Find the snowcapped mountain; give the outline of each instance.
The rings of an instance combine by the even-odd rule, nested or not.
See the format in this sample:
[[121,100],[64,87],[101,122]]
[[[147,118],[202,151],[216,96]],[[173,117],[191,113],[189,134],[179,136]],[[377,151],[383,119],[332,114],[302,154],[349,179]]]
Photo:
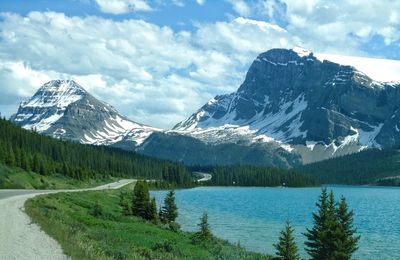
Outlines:
[[[327,60],[330,56],[316,55],[299,47],[291,50],[283,49],[273,49],[259,55],[252,64],[243,83],[237,92],[225,95],[216,96],[191,116],[174,127],[173,132],[190,136],[211,144],[234,143],[239,140],[248,144],[263,143],[278,145],[289,152],[300,154],[304,163],[325,159],[330,157],[358,151],[367,147],[388,147],[400,143],[400,84],[377,81],[351,66],[338,64]],[[375,76],[379,76],[375,69]]]
[[58,138],[68,139],[87,144],[104,145],[112,145],[121,142],[132,142],[136,145],[140,145],[148,136],[158,129],[145,126],[132,121],[121,115],[110,105],[98,100],[91,95],[73,80],[54,80],[45,84],[27,101],[22,102],[16,114],[11,117],[11,120],[26,129],[31,129],[43,134]]
[[400,144],[400,89],[399,78],[400,61],[389,61],[365,58],[351,58],[343,56],[318,54],[299,48],[289,49],[273,49],[259,55],[250,66],[244,81],[236,92],[214,97],[190,117],[179,123],[171,130],[163,131],[136,123],[119,114],[113,107],[94,98],[75,82],[67,80],[57,80],[49,82],[42,86],[30,100],[23,102],[11,120],[27,129],[34,129],[38,132],[58,138],[70,139],[83,143],[101,145],[110,145],[139,152],[148,155],[193,165],[244,164],[275,166],[285,168],[355,152],[371,147],[382,148]]

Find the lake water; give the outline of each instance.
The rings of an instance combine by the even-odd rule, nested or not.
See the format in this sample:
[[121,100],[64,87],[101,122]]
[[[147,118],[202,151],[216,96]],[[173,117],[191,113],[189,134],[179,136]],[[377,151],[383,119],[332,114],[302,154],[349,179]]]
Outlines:
[[[214,235],[234,243],[238,242],[247,249],[254,251],[273,254],[274,250],[273,245],[277,240],[286,220],[290,220],[295,230],[295,236],[303,257],[307,257],[304,249],[304,237],[302,233],[312,226],[312,214],[316,209],[315,204],[320,194],[320,188],[285,188],[225,187],[202,187],[176,191],[176,199],[179,210],[178,221],[181,225],[183,230],[192,231],[197,230],[197,224],[203,212],[207,212],[209,216],[209,222]],[[327,190],[333,190],[336,197],[345,196],[350,207],[354,212],[354,223],[361,238],[358,250],[355,255],[355,259],[400,259],[400,188],[337,186],[331,186]],[[156,197],[158,204],[163,201],[166,191],[155,191],[151,194]]]

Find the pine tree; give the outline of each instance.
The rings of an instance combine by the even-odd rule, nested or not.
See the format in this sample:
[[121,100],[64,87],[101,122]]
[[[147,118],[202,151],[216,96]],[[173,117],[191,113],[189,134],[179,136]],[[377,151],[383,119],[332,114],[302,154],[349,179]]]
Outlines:
[[157,211],[156,201],[154,197],[153,197],[150,203],[150,211],[149,215],[151,220],[155,223],[158,224],[160,221],[159,215]]
[[336,203],[332,192],[328,195],[326,189],[323,189],[318,203],[316,204],[318,209],[318,214],[314,213],[313,212],[314,226],[311,230],[307,228],[307,232],[305,235],[308,239],[305,243],[307,252],[308,252],[312,259],[325,260],[335,259],[342,260],[351,259],[352,254],[356,251],[359,238],[360,237],[354,236],[355,230],[353,227],[353,212],[348,210],[347,204],[344,198],[341,199],[339,204]]
[[176,206],[175,199],[175,193],[172,189],[171,191],[169,191],[164,201],[164,205],[162,209],[162,218],[164,223],[168,223],[173,222],[175,221],[178,215],[177,204]]
[[132,210],[131,206],[127,197],[128,194],[123,192],[121,193],[120,194],[120,207],[121,205],[123,215],[127,216],[132,215]]
[[192,242],[195,243],[202,243],[210,241],[210,240],[212,237],[212,235],[209,224],[208,223],[208,215],[205,211],[200,219],[200,223],[198,224],[199,228],[199,231],[195,233],[192,239]]
[[31,171],[30,170],[28,159],[26,155],[26,152],[22,150],[21,153],[21,168],[27,171]]
[[307,233],[305,235],[308,240],[305,243],[306,247],[306,251],[308,252],[312,259],[316,259],[320,260],[325,259],[330,259],[330,258],[334,252],[332,234],[335,228],[336,224],[335,212],[334,207],[334,201],[332,201],[332,194],[328,195],[326,188],[323,188],[319,200],[316,204],[318,210],[318,214],[314,213],[313,212],[314,226],[312,229],[307,229]]
[[358,249],[357,245],[360,238],[360,236],[355,236],[356,230],[353,226],[353,211],[349,211],[348,206],[344,197],[341,197],[340,201],[337,208],[337,214],[339,221],[340,225],[337,236],[336,242],[337,252],[335,255],[335,259],[351,259],[352,254]]
[[148,186],[146,182],[144,181],[137,181],[134,188],[133,197],[132,209],[133,215],[140,217],[144,219],[150,219],[150,214],[149,216],[150,208],[150,198]]
[[35,153],[34,157],[33,155],[33,160],[32,164],[33,162],[32,168],[33,172],[38,173],[40,172],[40,161],[39,157],[37,153]]
[[290,222],[288,221],[285,226],[284,230],[281,231],[279,239],[279,242],[275,245],[274,246],[277,251],[276,252],[276,259],[287,260],[295,260],[300,259],[298,252],[298,248],[294,240],[293,233],[293,229],[291,226]]
[[10,166],[14,166],[15,164],[15,155],[11,144],[8,144],[7,149],[5,160],[6,165]]

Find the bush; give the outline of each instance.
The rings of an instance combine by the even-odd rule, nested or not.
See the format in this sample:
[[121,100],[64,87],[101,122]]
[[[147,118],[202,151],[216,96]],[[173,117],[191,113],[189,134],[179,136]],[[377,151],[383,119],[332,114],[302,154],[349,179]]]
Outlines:
[[174,232],[178,232],[180,229],[180,225],[178,223],[174,222],[170,222],[168,226],[170,230]]
[[158,242],[154,245],[152,249],[155,250],[164,252],[168,252],[169,253],[176,250],[177,248],[176,243],[177,245],[176,241],[170,240],[165,240]]
[[100,204],[96,201],[96,202],[91,212],[91,216],[92,215],[95,217],[100,217],[104,215],[104,211]]

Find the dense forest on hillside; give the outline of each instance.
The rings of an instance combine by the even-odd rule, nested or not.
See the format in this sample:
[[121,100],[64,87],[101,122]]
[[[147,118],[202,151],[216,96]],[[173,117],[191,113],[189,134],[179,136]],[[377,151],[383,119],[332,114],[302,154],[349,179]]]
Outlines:
[[311,174],[317,178],[321,183],[330,184],[374,184],[391,185],[388,181],[397,179],[388,177],[400,175],[400,156],[399,147],[390,148],[381,150],[375,149],[370,149],[353,154],[310,164],[296,168],[297,171]]
[[151,158],[146,156],[113,148],[101,146],[93,146],[59,140],[44,136],[37,133],[25,130],[4,119],[0,119],[0,163],[13,167],[18,167],[28,171],[32,171],[45,176],[56,174],[60,174],[80,180],[95,179],[103,176],[136,177],[150,179],[159,179],[182,186],[191,185],[192,182],[190,173],[186,167],[180,164]]
[[289,170],[275,168],[252,166],[217,166],[215,167],[203,167],[191,168],[198,170],[208,172],[212,174],[211,185],[222,186],[279,186],[296,187],[313,186],[318,185],[318,181],[309,175]]

